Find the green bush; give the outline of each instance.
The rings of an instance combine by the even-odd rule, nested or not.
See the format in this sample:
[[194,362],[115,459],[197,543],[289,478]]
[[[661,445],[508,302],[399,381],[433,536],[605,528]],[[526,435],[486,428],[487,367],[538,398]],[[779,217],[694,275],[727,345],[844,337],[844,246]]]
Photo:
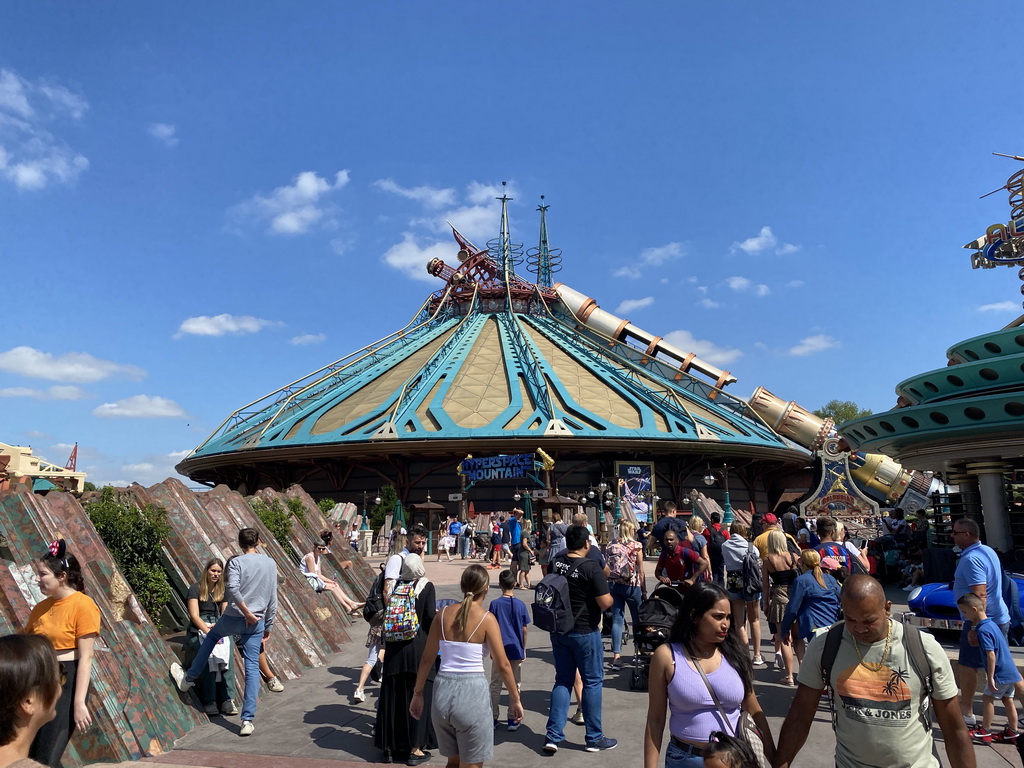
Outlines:
[[317,503],[319,508],[324,515],[328,515],[337,503],[335,500],[328,498],[322,498]]
[[119,497],[109,485],[102,490],[100,499],[85,505],[85,510],[125,578],[135,593],[140,603],[152,619],[158,619],[161,611],[171,598],[172,590],[163,566],[161,544],[170,532],[165,510],[158,506],[150,504],[141,509],[127,497]]
[[294,557],[297,557],[289,539],[293,516],[290,511],[284,507],[278,499],[273,499],[269,504],[261,499],[251,497],[248,502],[255,513],[282,547]]
[[286,504],[289,511],[300,523],[305,528],[309,529],[309,525],[306,516],[306,510],[301,500],[294,497],[290,497],[286,499]]

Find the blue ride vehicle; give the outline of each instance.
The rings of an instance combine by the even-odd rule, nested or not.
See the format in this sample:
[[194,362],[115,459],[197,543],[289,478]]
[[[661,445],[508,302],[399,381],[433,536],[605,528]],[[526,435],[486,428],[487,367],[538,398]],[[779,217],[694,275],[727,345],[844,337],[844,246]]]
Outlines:
[[[931,629],[960,631],[963,624],[953,596],[952,582],[938,582],[923,585],[914,589],[908,596],[908,606],[911,611],[904,614],[903,621],[918,627]],[[1015,624],[1024,613],[1024,575],[1016,573],[1009,574],[1016,583],[1019,608],[1015,613],[1011,607],[1011,624]]]

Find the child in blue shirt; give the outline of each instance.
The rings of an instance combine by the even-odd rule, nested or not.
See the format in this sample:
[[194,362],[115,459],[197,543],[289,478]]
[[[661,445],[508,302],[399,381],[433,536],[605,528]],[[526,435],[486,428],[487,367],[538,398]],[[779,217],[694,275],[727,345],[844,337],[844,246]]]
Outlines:
[[[977,634],[977,640],[984,657],[987,680],[983,695],[982,727],[971,735],[976,742],[985,743],[993,741],[1003,743],[1016,743],[1018,735],[1018,715],[1015,707],[1014,696],[1024,707],[1024,682],[1013,661],[1007,640],[998,625],[987,617],[985,601],[973,593],[969,592],[959,598],[957,603],[965,618],[970,621]],[[1007,718],[1006,730],[993,735],[990,730],[994,714],[994,702],[996,698],[1001,699]]]
[[[501,633],[506,656],[512,668],[517,687],[521,688],[521,665],[525,657],[525,649],[527,634],[526,626],[530,623],[530,617],[525,603],[514,596],[516,580],[510,569],[505,569],[499,575],[499,586],[502,592],[501,596],[490,603],[488,610],[496,617]],[[503,682],[496,664],[492,664],[490,691],[493,717],[495,727],[499,726],[499,700],[503,686]],[[519,724],[508,712],[507,730],[511,732],[518,730]]]

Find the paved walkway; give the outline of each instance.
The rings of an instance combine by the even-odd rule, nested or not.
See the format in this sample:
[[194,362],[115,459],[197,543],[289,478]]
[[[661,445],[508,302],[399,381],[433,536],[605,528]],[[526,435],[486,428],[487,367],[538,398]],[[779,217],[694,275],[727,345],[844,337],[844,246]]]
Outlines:
[[[368,700],[358,705],[350,700],[366,650],[360,642],[333,657],[328,667],[308,670],[299,680],[286,681],[283,694],[262,693],[253,736],[240,739],[238,718],[216,718],[179,741],[174,751],[140,761],[168,766],[199,766],[209,768],[335,768],[375,765],[381,754],[373,747],[370,732],[374,719],[377,686],[367,687]],[[600,756],[584,752],[583,728],[566,724],[567,740],[553,759],[541,752],[552,676],[549,635],[533,630],[528,637],[528,658],[523,667],[523,699],[526,716],[518,733],[496,730],[493,766],[558,765],[562,768],[604,765],[638,766],[642,764],[642,736],[646,712],[646,694],[629,690],[629,672],[609,673],[605,681],[603,715],[606,733],[621,743],[615,751]],[[758,693],[776,738],[794,690],[777,684],[779,674],[769,669],[755,671]],[[834,743],[827,710],[822,708],[815,722],[808,741],[794,765],[832,768]],[[459,596],[458,581],[468,561],[438,562],[431,556],[427,562],[428,576],[434,581],[439,598]],[[979,768],[1002,768],[1021,765],[1014,748],[1008,746],[976,747]],[[436,752],[427,765],[445,765],[445,759]],[[496,584],[498,571],[492,571],[492,594],[498,594]],[[895,602],[906,598],[897,590],[892,596]],[[532,593],[520,592],[521,597],[528,603]],[[943,767],[948,765],[940,745]],[[124,768],[139,763],[123,763]]]

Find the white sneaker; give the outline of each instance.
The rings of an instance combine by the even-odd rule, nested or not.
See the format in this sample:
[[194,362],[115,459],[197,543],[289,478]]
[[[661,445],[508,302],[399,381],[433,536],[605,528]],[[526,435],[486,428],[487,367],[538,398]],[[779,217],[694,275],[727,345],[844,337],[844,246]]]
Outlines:
[[353,700],[359,703],[364,702],[366,698],[365,694],[363,690],[359,690],[357,689],[353,695]]
[[544,744],[543,749],[546,753],[553,754],[558,751],[558,746],[556,742],[548,741]]
[[194,681],[187,680],[185,671],[181,664],[174,662],[170,668],[170,673],[176,685],[181,692],[186,692],[194,686]]
[[783,655],[781,651],[775,651],[775,670],[782,670],[784,666],[784,662]]
[[239,734],[240,736],[244,737],[252,735],[254,731],[254,724],[251,720],[247,720],[242,722]]
[[284,687],[279,678],[275,676],[267,681],[267,686],[270,691],[275,692],[280,692],[284,691]]
[[752,666],[755,668],[765,668],[768,666],[761,656],[755,656],[752,661]]
[[237,715],[239,711],[236,705],[232,700],[224,701],[221,707],[221,714],[229,716]]

